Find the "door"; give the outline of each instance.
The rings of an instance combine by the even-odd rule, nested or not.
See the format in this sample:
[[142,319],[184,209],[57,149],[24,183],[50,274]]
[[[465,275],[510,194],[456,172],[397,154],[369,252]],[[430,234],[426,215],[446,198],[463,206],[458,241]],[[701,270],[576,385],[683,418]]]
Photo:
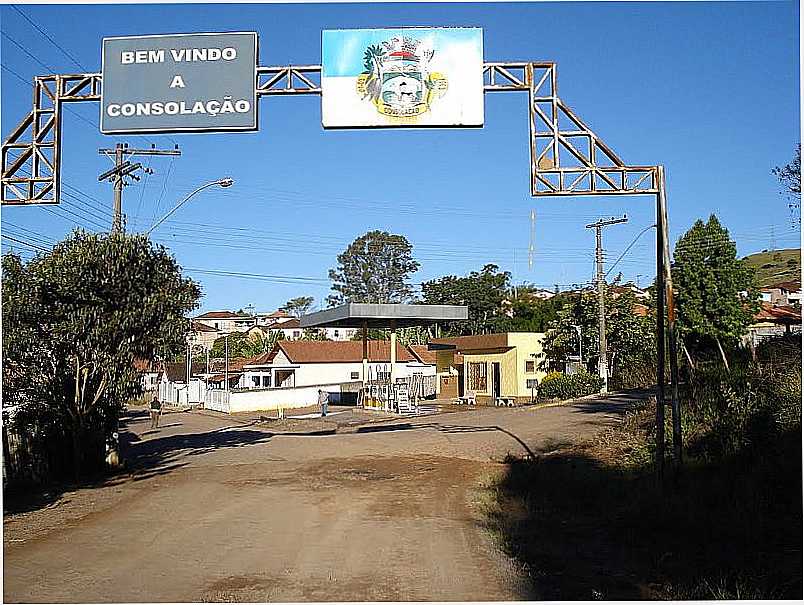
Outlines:
[[500,362],[492,362],[492,394],[495,399],[500,397],[500,385],[501,377]]
[[447,399],[458,397],[458,377],[453,375],[449,376],[440,376],[440,392],[439,394],[440,398]]

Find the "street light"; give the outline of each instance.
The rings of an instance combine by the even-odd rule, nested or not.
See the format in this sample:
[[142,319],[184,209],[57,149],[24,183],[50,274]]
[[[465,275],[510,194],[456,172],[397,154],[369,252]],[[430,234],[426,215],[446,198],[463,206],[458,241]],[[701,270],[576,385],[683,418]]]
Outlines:
[[145,235],[149,235],[163,222],[168,218],[185,203],[196,194],[206,188],[217,185],[223,188],[227,188],[233,185],[235,181],[231,178],[227,177],[203,185],[192,192],[182,200],[145,232]]
[[582,331],[581,333],[582,326],[573,324],[572,326],[578,334],[579,342],[579,365],[583,366],[582,351]]

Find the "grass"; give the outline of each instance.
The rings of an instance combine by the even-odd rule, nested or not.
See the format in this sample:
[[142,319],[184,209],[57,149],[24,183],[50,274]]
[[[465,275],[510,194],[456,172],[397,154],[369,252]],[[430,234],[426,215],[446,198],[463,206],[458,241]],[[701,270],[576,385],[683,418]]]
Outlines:
[[660,485],[652,471],[652,427],[656,404],[648,404],[628,415],[621,425],[606,431],[592,441],[568,447],[534,460],[511,460],[505,473],[488,478],[475,501],[485,518],[485,527],[506,552],[528,567],[534,598],[548,600],[802,598],[801,432],[790,431],[764,452],[738,452],[715,461],[690,460],[681,474]]
[[801,275],[801,249],[787,249],[785,250],[765,251],[747,256],[744,260],[756,270],[757,283],[761,286],[770,285],[784,281],[800,281]]

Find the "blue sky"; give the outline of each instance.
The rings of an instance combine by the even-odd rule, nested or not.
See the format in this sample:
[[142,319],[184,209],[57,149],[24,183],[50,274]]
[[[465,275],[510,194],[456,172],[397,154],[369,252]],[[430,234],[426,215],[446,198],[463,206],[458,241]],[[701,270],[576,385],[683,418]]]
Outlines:
[[[63,204],[59,207],[3,207],[2,232],[39,245],[52,244],[78,225],[93,230],[109,229],[113,189],[96,178],[112,164],[96,150],[122,141],[137,147],[181,145],[182,157],[152,159],[153,175],[124,189],[128,231],[144,230],[198,185],[229,175],[237,182],[229,189],[210,188],[196,196],[153,233],[156,240],[170,247],[187,272],[204,286],[203,310],[253,306],[260,311],[272,310],[294,296],[312,295],[319,304],[329,292],[327,270],[336,265],[336,256],[356,237],[373,228],[406,235],[422,268],[412,279],[417,283],[448,274],[465,274],[491,261],[512,272],[516,281],[543,285],[584,283],[593,276],[594,233],[583,226],[599,217],[628,214],[630,222],[605,229],[604,246],[611,263],[655,216],[653,197],[532,199],[529,193],[527,99],[525,93],[492,93],[486,95],[483,129],[322,130],[319,96],[263,97],[257,133],[111,137],[98,133],[98,103],[74,103],[63,117]],[[2,138],[30,111],[30,81],[34,75],[100,71],[101,39],[110,36],[225,31],[258,31],[261,65],[321,64],[321,30],[407,26],[482,26],[485,61],[554,60],[558,65],[558,95],[627,163],[666,165],[671,242],[675,241],[697,219],[715,212],[736,238],[740,255],[770,247],[798,247],[801,235],[790,227],[788,204],[770,170],[789,161],[800,138],[798,4],[793,2],[658,2],[441,4],[55,5],[18,7],[41,31],[10,6],[0,7]],[[645,233],[614,271],[645,284],[654,276],[654,232]],[[528,267],[531,208],[536,211],[533,265]],[[406,158],[405,162],[382,162],[382,158]],[[209,271],[250,275],[212,275]]]

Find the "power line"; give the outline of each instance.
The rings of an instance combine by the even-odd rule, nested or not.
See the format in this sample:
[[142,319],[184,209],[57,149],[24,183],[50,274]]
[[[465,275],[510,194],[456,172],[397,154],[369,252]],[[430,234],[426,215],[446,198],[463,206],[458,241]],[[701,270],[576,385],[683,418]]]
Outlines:
[[656,227],[656,224],[653,224],[646,227],[639,233],[618,258],[610,267],[604,276],[604,280],[613,269],[622,259],[642,235],[650,229]]
[[0,237],[4,238],[19,244],[24,245],[37,250],[45,252],[49,251],[45,248],[29,243],[4,234],[0,234]]
[[49,35],[44,31],[33,21],[19,8],[13,4],[9,6],[23,17],[29,23],[41,34],[47,39],[85,73],[89,71],[71,54],[61,46]]

